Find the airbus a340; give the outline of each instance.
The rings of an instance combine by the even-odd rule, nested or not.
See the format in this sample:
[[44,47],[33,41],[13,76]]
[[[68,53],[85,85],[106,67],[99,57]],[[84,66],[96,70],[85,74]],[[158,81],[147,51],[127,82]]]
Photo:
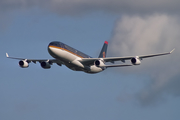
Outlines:
[[[155,54],[145,55],[136,56],[120,57],[106,57],[106,55],[108,43],[109,42],[105,41],[101,51],[98,58],[93,58],[61,42],[53,41],[55,42],[51,42],[48,46],[48,50],[49,54],[55,59],[27,59],[23,58],[9,57],[9,56],[6,52],[6,57],[19,60],[19,66],[23,68],[27,68],[28,67],[30,62],[37,63],[35,62],[39,62],[42,68],[47,69],[51,68],[51,66],[54,62],[55,63],[60,66],[64,65],[71,69],[75,71],[83,71],[87,73],[97,73],[102,71],[110,67],[123,67],[127,66],[140,65],[142,59],[152,57],[166,55],[171,54],[174,50],[174,48],[171,52]],[[130,60],[132,64],[119,64],[107,65],[104,63],[109,62],[114,63],[114,61],[120,61],[125,62],[126,60]]]

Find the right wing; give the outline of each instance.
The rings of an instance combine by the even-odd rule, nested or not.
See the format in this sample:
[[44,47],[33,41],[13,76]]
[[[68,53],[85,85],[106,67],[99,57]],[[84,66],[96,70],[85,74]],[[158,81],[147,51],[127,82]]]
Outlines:
[[172,50],[172,51],[164,53],[152,54],[147,55],[133,56],[119,57],[113,57],[99,58],[82,58],[82,60],[80,60],[81,63],[85,65],[90,65],[94,64],[94,61],[99,60],[103,60],[105,62],[109,62],[114,63],[114,61],[120,61],[125,62],[125,60],[130,60],[134,58],[138,58],[140,60],[144,59],[142,58],[147,58],[152,57],[166,55],[171,54],[175,49]]
[[[104,58],[102,59],[106,62],[121,61],[124,62],[125,60],[129,60],[136,57],[133,56],[129,56],[127,57],[114,57]],[[172,51],[165,53],[152,54],[146,55],[144,55],[136,56],[141,60],[144,58],[154,57],[159,56],[171,54],[175,49],[172,50]]]

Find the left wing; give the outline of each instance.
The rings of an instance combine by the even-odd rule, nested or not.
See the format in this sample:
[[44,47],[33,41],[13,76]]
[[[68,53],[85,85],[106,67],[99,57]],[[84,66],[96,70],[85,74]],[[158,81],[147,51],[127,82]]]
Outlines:
[[[120,61],[125,62],[125,60],[133,60],[134,59],[136,63],[138,58],[139,62],[140,62],[140,60],[144,59],[142,58],[147,58],[152,57],[166,55],[171,54],[175,49],[172,50],[172,51],[164,53],[153,54],[147,55],[142,55],[134,57],[135,56],[120,57],[114,57],[100,58],[82,58],[81,62],[80,60],[81,63],[86,65],[90,65],[94,64],[94,61],[99,60],[101,60],[105,62],[110,62],[114,63],[114,61]],[[133,61],[132,62],[133,64]]]
[[9,53],[6,53],[6,57],[8,58],[20,60],[19,63],[20,67],[21,67],[25,68],[29,66],[28,64],[31,62],[35,63],[38,62],[40,63],[43,68],[50,68],[50,64],[51,65],[54,63],[56,63],[61,66],[63,63],[62,61],[55,59],[29,59],[21,58],[11,57],[7,54]]
[[8,58],[20,60],[24,60],[29,63],[31,62],[36,63],[37,62],[41,62],[39,63],[46,61],[54,63],[57,63],[58,60],[56,59],[31,59],[19,58],[13,57],[9,57],[8,53],[6,53],[6,57]]

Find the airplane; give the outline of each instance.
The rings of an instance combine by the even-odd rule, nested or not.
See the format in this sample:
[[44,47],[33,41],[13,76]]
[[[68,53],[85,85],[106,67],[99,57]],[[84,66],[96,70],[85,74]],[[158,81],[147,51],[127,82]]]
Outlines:
[[[140,65],[142,59],[152,57],[166,55],[171,54],[175,49],[172,50],[172,51],[164,53],[153,54],[147,55],[134,56],[120,57],[106,57],[108,43],[109,42],[105,41],[98,58],[93,58],[88,55],[84,54],[84,53],[65,44],[61,42],[55,41],[52,42],[50,42],[48,46],[48,50],[49,54],[55,59],[28,59],[22,58],[10,57],[7,52],[6,55],[7,59],[8,58],[20,60],[19,62],[19,66],[23,68],[25,68],[29,67],[29,63],[32,62],[34,63],[39,62],[42,68],[47,69],[51,68],[51,66],[54,62],[55,63],[60,66],[64,65],[71,69],[71,70],[78,71],[83,71],[86,73],[97,73],[101,72],[110,67],[123,67],[127,66]],[[117,64],[107,65],[104,63],[109,62],[113,63],[116,61],[120,61],[125,62],[126,60],[130,60],[132,64]]]

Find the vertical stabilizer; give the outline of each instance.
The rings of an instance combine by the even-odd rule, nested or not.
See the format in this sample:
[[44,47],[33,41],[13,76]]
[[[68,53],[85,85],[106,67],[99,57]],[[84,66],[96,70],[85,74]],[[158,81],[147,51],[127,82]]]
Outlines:
[[107,51],[108,43],[109,42],[105,41],[99,56],[99,58],[105,58],[106,56]]

